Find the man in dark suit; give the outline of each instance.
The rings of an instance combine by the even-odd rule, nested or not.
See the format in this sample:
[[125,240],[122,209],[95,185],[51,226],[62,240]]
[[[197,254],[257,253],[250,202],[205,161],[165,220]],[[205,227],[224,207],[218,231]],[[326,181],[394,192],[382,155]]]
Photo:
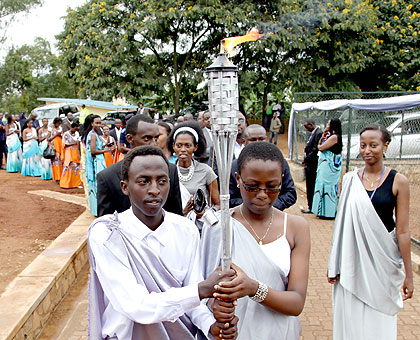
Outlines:
[[211,129],[210,113],[208,110],[203,112],[203,122],[204,126],[202,129],[204,136],[206,140],[207,146],[207,154],[209,154],[211,146],[212,148],[213,146],[213,138],[212,134]]
[[[121,168],[122,162],[120,161],[103,170],[97,174],[97,188],[98,216],[102,216],[106,214],[111,214],[116,211],[121,212],[130,208],[130,202],[127,196],[123,194],[120,183],[122,178],[121,175]],[[132,117],[127,123],[126,132],[126,137],[131,147],[135,147],[143,145],[152,145],[156,146],[159,133],[158,127],[151,118],[140,114]],[[167,211],[182,215],[181,194],[180,195],[179,181],[176,166],[170,163],[170,189],[168,198],[163,208]]]
[[[283,177],[281,186],[281,190],[273,206],[282,211],[295,203],[297,199],[297,195],[293,179],[290,172],[290,169],[286,160],[284,160],[284,164]],[[235,159],[232,164],[229,187],[230,195],[230,199],[229,204],[231,208],[242,204],[242,199],[234,173],[238,171],[237,159]],[[265,129],[261,125],[253,124],[246,128],[244,132],[245,145],[253,142],[266,141],[267,136]]]
[[63,133],[63,134],[71,129],[71,125],[74,119],[74,117],[72,113],[70,112],[68,113],[67,113],[66,117],[63,121],[61,125],[61,126]]
[[[244,132],[247,126],[246,119],[243,113],[239,111],[238,112],[238,132],[235,143],[234,149],[233,160],[234,160],[239,157],[240,152],[241,152],[245,145],[244,142],[244,137],[243,139]],[[218,174],[217,162],[215,153],[214,146],[212,146],[209,153],[210,157],[209,158],[208,165],[212,168],[214,172],[215,172],[217,176]]]
[[110,131],[110,135],[114,138],[118,146],[119,141],[120,143],[121,133],[123,129],[122,127],[122,123],[121,119],[117,118],[114,122],[114,128]]
[[307,143],[304,150],[304,159],[302,163],[305,167],[306,187],[308,205],[308,209],[302,209],[302,213],[311,213],[315,185],[318,159],[318,144],[321,137],[323,133],[321,129],[315,125],[315,121],[311,118],[305,120],[304,126],[307,131],[311,133]]

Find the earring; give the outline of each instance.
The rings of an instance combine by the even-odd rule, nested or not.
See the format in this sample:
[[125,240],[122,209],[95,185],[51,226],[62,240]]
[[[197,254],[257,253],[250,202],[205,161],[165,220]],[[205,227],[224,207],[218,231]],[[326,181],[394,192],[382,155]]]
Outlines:
[[238,182],[237,184],[237,188],[240,188],[240,186]]

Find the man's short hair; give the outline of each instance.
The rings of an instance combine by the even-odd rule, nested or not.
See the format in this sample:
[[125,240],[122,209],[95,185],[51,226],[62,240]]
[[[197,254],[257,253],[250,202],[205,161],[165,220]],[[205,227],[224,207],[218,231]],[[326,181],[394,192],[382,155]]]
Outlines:
[[245,128],[245,129],[243,133],[244,133],[243,137],[248,137],[249,135],[249,131],[254,130],[260,129],[265,131],[264,127],[258,124],[252,124]]
[[184,119],[190,120],[194,120],[194,118],[193,114],[189,113],[187,113],[184,115]]
[[151,118],[143,114],[133,115],[127,122],[126,131],[126,133],[132,135],[136,135],[138,125],[140,121],[151,124],[154,124],[154,120]]
[[315,120],[312,118],[308,118],[304,121],[304,125],[310,124],[311,125],[315,125]]
[[260,141],[248,144],[244,147],[239,156],[238,161],[238,173],[240,174],[242,170],[248,161],[255,160],[271,161],[278,162],[280,166],[282,174],[284,169],[284,157],[282,153],[279,148],[275,145],[271,143]]
[[169,163],[167,159],[161,150],[161,149],[155,146],[147,145],[142,145],[144,146],[139,146],[132,149],[128,152],[122,162],[121,172],[123,181],[124,180],[128,180],[128,177],[129,169],[135,157],[140,156],[147,156],[152,155],[161,156],[164,160],[168,167],[168,176],[169,174]]

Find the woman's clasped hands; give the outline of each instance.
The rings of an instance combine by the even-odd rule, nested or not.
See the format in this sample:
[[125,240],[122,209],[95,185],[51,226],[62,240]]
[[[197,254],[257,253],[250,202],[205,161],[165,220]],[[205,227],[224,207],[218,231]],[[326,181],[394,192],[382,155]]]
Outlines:
[[236,275],[229,280],[220,282],[214,286],[215,291],[213,294],[214,299],[213,304],[213,313],[219,327],[220,335],[215,339],[235,339],[237,334],[227,334],[228,330],[235,329],[239,318],[235,314],[235,308],[237,304],[237,299],[246,296],[254,296],[258,288],[258,282],[249,278],[242,270],[241,268],[232,263],[230,268],[235,271]]
[[235,301],[240,298],[246,296],[254,296],[258,289],[258,281],[249,278],[241,268],[232,263],[231,268],[236,272],[236,276],[230,281],[221,282],[215,286],[215,292],[213,295],[214,298],[223,301],[231,302]]

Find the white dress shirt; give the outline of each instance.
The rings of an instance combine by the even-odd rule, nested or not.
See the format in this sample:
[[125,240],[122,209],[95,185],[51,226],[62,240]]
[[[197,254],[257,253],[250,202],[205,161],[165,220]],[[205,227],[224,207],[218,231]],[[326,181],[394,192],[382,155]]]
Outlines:
[[244,147],[243,143],[241,146],[237,141],[235,141],[234,152],[235,158],[238,159],[241,152]]
[[203,128],[206,130],[209,137],[212,142],[213,140],[213,138],[211,129],[210,129],[206,127]]
[[120,142],[120,138],[122,130],[122,128],[119,129],[115,127],[115,132],[117,137],[117,141],[118,143]]
[[203,279],[200,267],[199,234],[195,225],[186,218],[164,211],[164,221],[155,231],[151,230],[136,217],[131,208],[117,215],[121,222],[120,227],[133,245],[144,243],[156,253],[164,265],[181,284],[182,288],[173,288],[161,293],[149,292],[145,287],[138,283],[130,267],[126,265],[124,259],[117,258],[104,244],[112,232],[101,222],[97,223],[91,230],[88,240],[96,265],[96,272],[105,295],[105,311],[102,317],[102,337],[116,337],[120,340],[132,340],[133,323],[150,324],[165,321],[174,321],[181,316],[186,313],[193,323],[202,330],[204,334],[209,335],[210,326],[216,321],[205,304],[199,301],[198,285]]

